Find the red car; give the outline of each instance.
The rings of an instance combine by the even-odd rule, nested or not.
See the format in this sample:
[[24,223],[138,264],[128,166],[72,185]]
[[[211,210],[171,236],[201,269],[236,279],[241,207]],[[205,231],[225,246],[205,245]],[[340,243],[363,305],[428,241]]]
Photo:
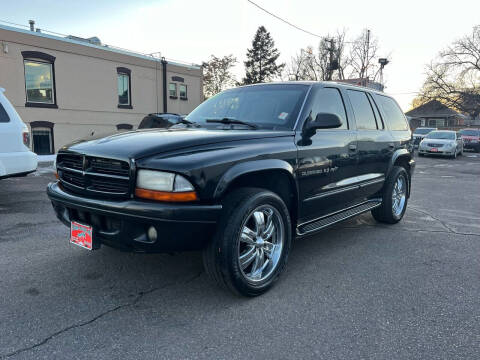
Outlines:
[[468,128],[470,129],[464,129],[460,131],[464,145],[464,149],[470,149],[475,151],[476,152],[480,152],[480,129],[472,128]]

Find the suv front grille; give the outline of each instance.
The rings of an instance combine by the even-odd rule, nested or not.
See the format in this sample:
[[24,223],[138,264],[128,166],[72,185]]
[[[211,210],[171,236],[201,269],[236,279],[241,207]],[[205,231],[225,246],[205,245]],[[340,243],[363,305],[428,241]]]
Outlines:
[[129,195],[130,177],[130,167],[128,162],[119,160],[95,157],[77,154],[58,154],[57,159],[57,169],[60,180],[64,186],[73,191],[88,194],[100,194],[117,197],[125,197]]
[[427,143],[427,146],[431,147],[440,148],[438,147],[443,147],[443,144],[435,143]]

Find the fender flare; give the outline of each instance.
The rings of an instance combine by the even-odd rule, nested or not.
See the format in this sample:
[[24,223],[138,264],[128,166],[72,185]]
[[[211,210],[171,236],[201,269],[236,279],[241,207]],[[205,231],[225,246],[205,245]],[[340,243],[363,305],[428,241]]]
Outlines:
[[394,165],[398,158],[403,157],[405,157],[410,161],[412,157],[411,153],[406,149],[399,149],[395,151],[391,158],[388,168],[387,173],[387,178],[390,173]]
[[[293,183],[296,184],[294,174],[294,170],[291,164],[283,160],[275,159],[266,159],[262,160],[256,160],[244,162],[236,164],[226,171],[221,178],[216,187],[213,196],[214,200],[220,198],[234,180],[243,175],[265,170],[280,170],[289,174]],[[294,191],[297,191],[296,187]]]
[[[412,154],[406,149],[399,149],[394,152],[394,153],[391,158],[385,178],[387,179],[389,177],[395,163],[400,157],[405,157],[408,161],[409,163],[412,159]],[[408,183],[409,181],[408,188],[408,197],[410,197],[411,189],[411,172],[409,175]]]

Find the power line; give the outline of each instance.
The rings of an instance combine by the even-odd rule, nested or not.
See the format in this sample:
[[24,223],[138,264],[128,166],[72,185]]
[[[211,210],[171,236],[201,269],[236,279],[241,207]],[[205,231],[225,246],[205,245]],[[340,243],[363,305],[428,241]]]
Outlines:
[[307,30],[303,29],[298,26],[293,24],[286,20],[272,13],[254,2],[250,0],[246,0],[250,3],[256,7],[270,15],[296,29],[313,36],[318,38],[322,38],[323,37],[319,35],[311,32]]

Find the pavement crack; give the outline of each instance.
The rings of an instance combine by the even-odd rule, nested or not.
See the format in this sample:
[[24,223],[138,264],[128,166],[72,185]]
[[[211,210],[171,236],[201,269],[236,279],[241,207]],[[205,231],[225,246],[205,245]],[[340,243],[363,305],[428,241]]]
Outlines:
[[88,320],[71,325],[68,326],[51,334],[40,341],[30,346],[18,349],[10,353],[4,355],[0,355],[0,359],[6,359],[20,354],[21,353],[35,349],[44,345],[54,338],[59,336],[73,329],[80,328],[91,324],[105,316],[127,307],[133,306],[136,304],[145,296],[160,290],[162,290],[171,286],[178,285],[182,284],[183,285],[190,283],[200,277],[203,272],[203,270],[190,277],[184,281],[179,283],[168,283],[163,286],[144,291],[140,291],[134,299],[130,302],[111,308]]
[[439,230],[417,229],[395,228],[383,226],[367,225],[363,225],[359,226],[346,226],[341,228],[346,229],[351,229],[358,230],[367,227],[386,229],[393,231],[414,232],[438,233],[451,233],[459,235],[472,236],[480,236],[480,234],[472,233],[450,232],[452,231]]
[[429,217],[435,220],[443,226],[448,232],[459,235],[465,235],[480,236],[480,234],[474,233],[467,233],[459,232],[455,230],[442,220],[432,215],[428,212],[420,209],[416,207],[409,207],[414,211],[416,211]]

